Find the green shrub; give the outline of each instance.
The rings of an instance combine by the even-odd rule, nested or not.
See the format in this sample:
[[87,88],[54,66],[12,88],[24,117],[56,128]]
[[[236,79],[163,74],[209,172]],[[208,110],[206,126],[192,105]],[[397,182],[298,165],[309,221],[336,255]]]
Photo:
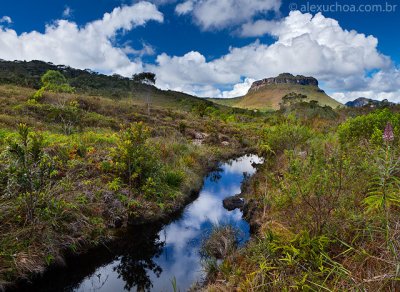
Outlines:
[[175,171],[169,170],[171,171],[165,171],[165,181],[168,185],[169,186],[175,188],[179,188],[183,182],[184,178],[184,173],[180,171]]
[[370,141],[377,145],[381,145],[383,141],[382,137],[383,131],[387,123],[390,122],[393,126],[394,133],[396,138],[395,142],[397,143],[400,135],[400,114],[391,112],[389,109],[384,109],[382,110],[377,110],[371,113],[366,115],[362,115],[348,120],[339,126],[338,131],[338,135],[341,143],[343,144],[351,142],[359,142],[363,140]]
[[34,93],[34,94],[31,99],[31,100],[38,101],[42,98],[45,91],[53,92],[58,93],[72,93],[76,90],[75,89],[69,85],[67,80],[63,74],[61,72],[53,70],[48,70],[41,78],[42,87]]
[[124,182],[128,184],[132,188],[139,188],[146,183],[147,179],[156,175],[160,168],[159,162],[156,159],[156,149],[151,145],[146,142],[150,136],[150,130],[142,122],[133,124],[128,128],[121,131],[119,140],[116,147],[112,149],[112,159],[115,165],[115,169]]
[[313,131],[309,128],[305,126],[295,123],[291,123],[288,122],[278,125],[264,128],[262,135],[261,141],[259,145],[259,149],[262,155],[266,155],[269,153],[281,153],[285,150],[293,150],[304,147],[306,142],[313,136]]
[[31,132],[29,128],[24,124],[19,124],[18,137],[9,141],[6,150],[1,154],[2,165],[0,174],[1,176],[1,196],[18,198],[19,201],[22,202],[21,207],[25,209],[26,221],[33,222],[35,215],[36,209],[42,202],[41,198],[45,200],[43,194],[46,193],[52,182],[51,178],[57,174],[52,158],[44,152],[44,145],[42,136],[36,133]]

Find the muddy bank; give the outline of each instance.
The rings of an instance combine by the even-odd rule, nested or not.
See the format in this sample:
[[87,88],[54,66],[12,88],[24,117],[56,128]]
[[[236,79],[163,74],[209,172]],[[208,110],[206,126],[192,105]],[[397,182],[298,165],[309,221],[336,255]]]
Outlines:
[[243,214],[243,218],[248,222],[250,226],[250,230],[251,234],[256,234],[261,226],[260,218],[262,218],[261,213],[262,211],[260,206],[260,202],[254,198],[254,194],[256,191],[256,186],[257,182],[261,180],[263,176],[263,168],[267,167],[265,163],[256,166],[258,171],[250,178],[246,182],[242,184],[242,192],[240,195],[244,200],[244,204],[242,208]]

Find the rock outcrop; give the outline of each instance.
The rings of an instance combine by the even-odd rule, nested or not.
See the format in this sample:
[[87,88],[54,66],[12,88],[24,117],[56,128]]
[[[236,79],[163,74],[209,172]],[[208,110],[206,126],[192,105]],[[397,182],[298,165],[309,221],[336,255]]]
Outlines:
[[360,97],[352,101],[347,102],[345,105],[349,107],[370,107],[374,108],[377,107],[392,106],[395,104],[391,102],[390,102],[386,99],[385,99],[381,101],[371,99],[363,97]]
[[244,199],[239,196],[241,195],[234,195],[236,196],[231,196],[226,198],[223,200],[223,204],[224,208],[230,211],[237,209],[237,208],[242,209],[244,205]]
[[248,93],[253,92],[259,90],[259,89],[269,85],[286,84],[294,84],[307,86],[313,86],[318,87],[318,80],[313,77],[307,77],[300,75],[295,76],[289,73],[282,73],[276,77],[268,78],[262,80],[256,81],[253,83]]

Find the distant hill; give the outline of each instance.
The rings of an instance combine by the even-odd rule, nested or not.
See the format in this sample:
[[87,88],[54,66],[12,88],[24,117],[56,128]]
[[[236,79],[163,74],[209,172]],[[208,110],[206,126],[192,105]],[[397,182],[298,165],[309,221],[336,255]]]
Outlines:
[[385,99],[381,101],[371,99],[363,97],[360,97],[352,101],[347,102],[345,105],[349,107],[372,107],[372,108],[376,107],[380,107],[391,106],[395,105],[394,103],[390,102],[386,99]]
[[214,102],[222,104],[229,104],[235,107],[251,109],[272,110],[278,110],[283,97],[293,93],[307,96],[306,101],[316,100],[322,106],[328,106],[335,108],[342,104],[330,97],[322,90],[318,86],[318,80],[312,77],[307,77],[299,75],[295,76],[289,73],[283,73],[276,77],[269,78],[254,82],[246,95],[232,100],[212,99]]
[[31,61],[6,61],[0,59],[0,84],[9,84],[37,89],[41,87],[40,80],[41,76],[49,70],[53,70],[60,71],[67,79],[70,85],[74,87],[78,93],[83,93],[91,95],[99,95],[112,98],[132,98],[137,104],[146,104],[150,97],[151,104],[167,107],[176,107],[189,109],[195,105],[212,106],[213,103],[200,98],[179,92],[167,90],[160,90],[154,86],[137,82],[131,78],[124,77],[116,74],[111,76],[95,72],[88,69],[82,70],[63,65],[58,65],[37,60]]

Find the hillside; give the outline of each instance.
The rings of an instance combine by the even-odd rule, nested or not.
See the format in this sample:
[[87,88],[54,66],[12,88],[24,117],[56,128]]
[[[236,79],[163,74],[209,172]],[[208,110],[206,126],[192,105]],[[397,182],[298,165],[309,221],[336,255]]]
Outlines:
[[205,103],[209,106],[211,102],[205,100],[194,96],[179,92],[167,90],[161,90],[152,85],[136,82],[132,79],[115,74],[111,76],[97,73],[88,69],[82,70],[63,65],[54,65],[54,64],[36,60],[32,61],[8,61],[0,60],[0,84],[5,84],[14,85],[37,89],[41,87],[40,77],[49,70],[53,70],[61,72],[67,79],[69,84],[75,88],[78,93],[114,98],[118,99],[123,98],[130,98],[136,104],[140,105],[145,104],[149,101],[154,105],[171,108],[178,108],[190,110],[192,106]]
[[324,91],[319,88],[317,79],[312,77],[296,76],[288,73],[284,73],[274,78],[269,78],[254,82],[252,86],[245,96],[233,99],[230,101],[221,101],[221,99],[213,99],[214,102],[221,104],[228,104],[235,107],[250,109],[273,110],[278,109],[283,97],[291,93],[306,95],[307,97],[306,101],[316,100],[321,105],[327,105],[335,108],[341,104],[327,95]]
[[[219,106],[207,101],[170,91],[163,91],[143,85],[159,95],[151,95],[153,102],[150,110],[139,102],[137,97],[148,93],[137,89],[141,85],[137,84],[131,98],[118,98],[107,93],[108,87],[98,94],[76,87],[76,92],[46,91],[36,100],[34,84],[16,85],[15,71],[9,71],[8,82],[0,80],[0,291],[16,280],[42,272],[50,265],[63,261],[64,252],[80,253],[100,243],[108,242],[130,225],[166,220],[190,201],[199,189],[208,170],[217,166],[218,161],[245,151],[255,144],[257,125],[262,122],[261,114]],[[101,76],[103,81],[123,88],[123,83]],[[35,81],[36,75],[23,74],[20,80]],[[97,75],[89,74],[87,80],[93,83]],[[7,71],[2,71],[1,77],[7,76]],[[42,291],[31,289],[27,291]],[[162,104],[174,105],[169,107]]]

